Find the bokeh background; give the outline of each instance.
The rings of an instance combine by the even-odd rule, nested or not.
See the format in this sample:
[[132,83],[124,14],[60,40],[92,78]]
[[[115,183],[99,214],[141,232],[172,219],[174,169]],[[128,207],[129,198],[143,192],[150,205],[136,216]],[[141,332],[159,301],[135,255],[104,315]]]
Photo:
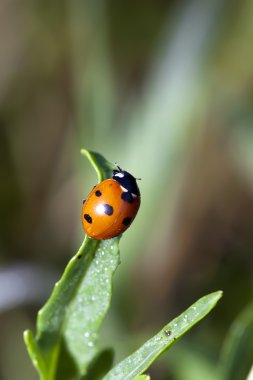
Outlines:
[[[213,312],[153,365],[149,372],[156,380],[217,380],[227,338],[236,318],[251,305],[253,289],[253,2],[249,0],[132,1],[99,0],[0,0],[0,176],[1,227],[0,254],[0,380],[38,379],[23,345],[22,332],[27,328],[34,328],[36,313],[46,300],[68,261],[77,250],[84,236],[81,226],[80,213],[82,201],[96,182],[96,176],[90,165],[79,153],[81,148],[97,151],[143,180],[139,182],[142,195],[142,205],[136,220],[121,240],[121,264],[115,276],[112,307],[102,330],[101,344],[116,348],[116,362],[129,354],[170,320],[204,294],[220,289],[224,290],[224,298]],[[234,379],[245,379],[253,360],[253,347],[248,351],[250,361],[238,360],[238,368],[243,363],[244,371]]]

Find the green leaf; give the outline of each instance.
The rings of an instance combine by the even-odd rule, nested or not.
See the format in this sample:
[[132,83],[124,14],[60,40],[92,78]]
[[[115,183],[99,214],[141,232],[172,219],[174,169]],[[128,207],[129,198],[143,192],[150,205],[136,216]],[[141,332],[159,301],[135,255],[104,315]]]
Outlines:
[[[38,313],[35,339],[31,331],[26,331],[24,336],[28,351],[33,362],[43,380],[62,380],[79,379],[86,374],[88,367],[98,353],[97,343],[98,331],[110,305],[112,285],[112,276],[119,263],[119,237],[112,239],[97,241],[86,237],[77,254],[72,258],[67,266],[61,279],[55,286],[51,296],[46,304]],[[111,171],[114,166],[97,153],[82,150],[82,154],[86,155],[96,169],[100,181],[111,176]]]
[[128,380],[132,379],[146,371],[155,360],[159,356],[170,347],[182,336],[198,322],[206,316],[211,311],[222,296],[222,291],[218,291],[203,297],[191,306],[183,313],[168,324],[157,334],[149,340],[133,354],[128,357],[111,370],[104,378],[104,380]]
[[221,372],[221,378],[224,380],[230,380],[245,379],[249,372],[252,365],[253,357],[253,303],[247,306],[245,310],[243,310],[232,324],[227,337],[224,344],[222,351],[220,366]]
[[115,165],[106,160],[103,156],[98,153],[89,151],[84,149],[81,149],[81,154],[87,157],[93,166],[98,176],[98,182],[100,182],[108,178],[111,178],[113,168],[114,169],[115,169]]
[[143,374],[145,375],[139,375],[134,378],[134,380],[150,380],[150,376]]
[[34,337],[31,331],[30,330],[26,330],[24,333],[24,340],[27,347],[28,352],[35,367],[40,374],[46,373],[45,363],[40,351],[40,350]]

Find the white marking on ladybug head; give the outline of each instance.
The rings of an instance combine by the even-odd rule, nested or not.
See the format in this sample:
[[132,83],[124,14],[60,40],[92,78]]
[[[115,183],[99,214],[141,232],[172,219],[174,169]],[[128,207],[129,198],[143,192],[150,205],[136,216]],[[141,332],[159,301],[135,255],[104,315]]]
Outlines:
[[123,192],[127,192],[128,190],[122,186],[120,184],[120,188],[121,188]]
[[135,198],[137,197],[137,195],[133,193],[131,193],[132,197]]
[[116,177],[123,178],[124,176],[125,175],[121,172],[118,173],[114,175]]

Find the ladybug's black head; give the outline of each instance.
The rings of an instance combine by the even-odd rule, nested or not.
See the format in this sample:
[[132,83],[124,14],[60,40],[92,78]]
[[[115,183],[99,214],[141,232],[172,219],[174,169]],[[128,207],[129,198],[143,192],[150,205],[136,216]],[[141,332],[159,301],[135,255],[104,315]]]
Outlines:
[[126,171],[122,170],[119,166],[118,169],[119,170],[113,170],[112,174],[112,178],[120,184],[125,190],[134,196],[140,196],[140,192],[136,182],[136,178]]

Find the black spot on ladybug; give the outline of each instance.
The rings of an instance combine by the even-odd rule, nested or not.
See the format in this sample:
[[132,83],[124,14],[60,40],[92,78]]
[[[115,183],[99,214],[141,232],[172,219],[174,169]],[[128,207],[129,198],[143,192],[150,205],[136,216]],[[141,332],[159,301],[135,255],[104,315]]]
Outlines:
[[113,214],[113,210],[114,211],[112,206],[108,204],[104,204],[104,213],[109,216],[110,216]]
[[125,193],[124,191],[121,195],[121,198],[126,202],[131,204],[132,202],[133,204],[133,197],[131,193],[127,191]]
[[96,196],[99,197],[102,195],[101,191],[97,190],[95,193]]
[[86,200],[87,199],[83,199],[82,202],[84,204]]
[[129,217],[127,217],[123,219],[122,224],[125,224],[123,225],[128,226],[131,222],[131,218]]
[[90,225],[92,222],[92,217],[88,214],[84,214],[84,218]]

